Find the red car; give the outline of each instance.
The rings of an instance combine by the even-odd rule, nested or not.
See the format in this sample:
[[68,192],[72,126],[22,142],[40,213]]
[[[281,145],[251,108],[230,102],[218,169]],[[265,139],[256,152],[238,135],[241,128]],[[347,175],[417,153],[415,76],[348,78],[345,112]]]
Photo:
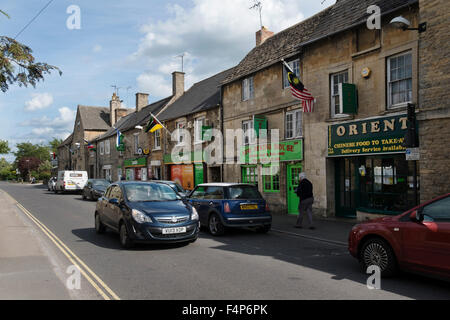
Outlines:
[[398,269],[428,274],[441,278],[450,279],[450,193],[449,193],[412,209],[398,216],[381,218],[359,224],[354,227],[349,236],[349,250],[352,256],[358,259],[364,271],[373,264],[379,267],[383,277],[393,276]]

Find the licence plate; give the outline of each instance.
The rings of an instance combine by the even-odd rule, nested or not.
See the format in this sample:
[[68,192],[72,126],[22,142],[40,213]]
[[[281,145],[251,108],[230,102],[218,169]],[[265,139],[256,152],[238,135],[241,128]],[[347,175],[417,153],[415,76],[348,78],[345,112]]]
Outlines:
[[244,205],[240,205],[241,210],[256,210],[258,209],[258,205],[254,204],[246,204]]
[[185,233],[186,231],[186,227],[179,227],[175,228],[168,228],[162,229],[162,234],[174,234]]

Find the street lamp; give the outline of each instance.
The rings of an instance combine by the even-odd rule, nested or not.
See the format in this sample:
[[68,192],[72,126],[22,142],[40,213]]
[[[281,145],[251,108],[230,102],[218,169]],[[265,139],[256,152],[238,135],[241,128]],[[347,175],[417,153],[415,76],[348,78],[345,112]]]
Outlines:
[[422,23],[419,24],[418,28],[410,28],[411,22],[407,19],[401,16],[398,16],[391,20],[390,23],[392,26],[398,29],[402,29],[403,31],[410,30],[416,30],[420,33],[425,32],[427,28],[427,24],[426,22]]

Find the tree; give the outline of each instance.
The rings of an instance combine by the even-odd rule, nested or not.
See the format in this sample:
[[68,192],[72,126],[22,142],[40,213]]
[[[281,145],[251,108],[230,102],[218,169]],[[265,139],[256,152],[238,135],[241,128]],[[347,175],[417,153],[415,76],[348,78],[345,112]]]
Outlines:
[[57,153],[58,149],[57,151],[58,146],[62,144],[63,140],[62,139],[54,138],[49,142],[49,145],[51,152]]
[[35,157],[22,157],[18,162],[18,167],[23,178],[24,177],[30,177],[31,170],[32,171],[37,171],[41,163],[41,160]]
[[18,161],[22,158],[29,157],[37,158],[41,161],[50,160],[50,150],[49,146],[42,145],[38,144],[33,144],[29,142],[24,142],[26,143],[20,143],[16,145],[17,151],[13,153],[16,157],[16,161]]
[[8,154],[10,151],[9,144],[8,146],[8,141],[0,140],[0,154]]
[[[50,65],[46,63],[36,62],[32,54],[32,49],[27,46],[20,43],[12,38],[4,36],[0,36],[0,88],[4,93],[9,89],[9,85],[16,83],[20,86],[26,86],[31,85],[35,87],[38,81],[44,80],[44,74],[50,74],[52,70],[57,70],[61,76],[62,74],[61,70],[58,67]],[[1,13],[9,17],[6,13],[0,10]]]
[[5,158],[1,158],[0,161],[0,179],[3,180],[11,180],[15,178],[15,172],[12,164],[9,163]]

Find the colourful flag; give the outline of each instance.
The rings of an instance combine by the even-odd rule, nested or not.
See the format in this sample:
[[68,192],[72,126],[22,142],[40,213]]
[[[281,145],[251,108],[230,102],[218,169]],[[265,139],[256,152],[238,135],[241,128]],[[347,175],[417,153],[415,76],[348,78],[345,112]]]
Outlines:
[[298,77],[295,74],[288,64],[284,60],[283,63],[286,70],[288,79],[290,86],[291,92],[294,98],[298,100],[302,101],[303,112],[313,112],[314,103],[315,99],[314,98],[305,87]]
[[151,116],[149,120],[145,129],[146,134],[147,133],[150,132],[152,133],[163,128],[164,127],[153,114],[150,114]]
[[117,128],[116,143],[116,148],[120,148],[119,147],[122,143],[123,137],[122,139],[122,134]]

